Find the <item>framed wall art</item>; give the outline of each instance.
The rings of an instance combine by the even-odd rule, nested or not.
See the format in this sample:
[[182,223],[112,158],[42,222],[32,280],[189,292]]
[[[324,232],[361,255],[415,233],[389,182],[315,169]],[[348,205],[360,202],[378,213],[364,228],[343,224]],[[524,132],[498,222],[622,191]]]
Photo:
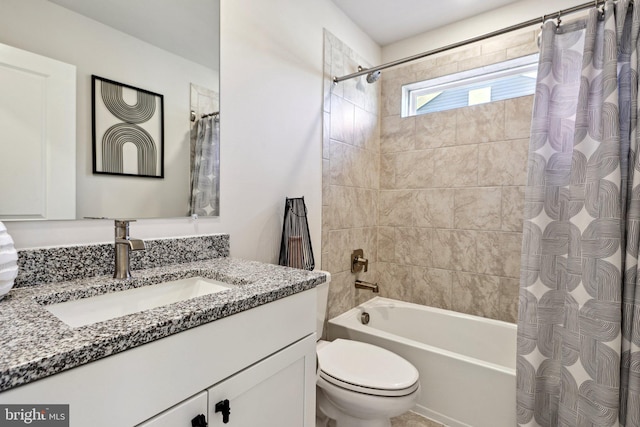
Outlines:
[[158,178],[164,178],[164,140],[163,95],[93,75],[92,80],[92,115],[93,137],[93,174],[103,174]]

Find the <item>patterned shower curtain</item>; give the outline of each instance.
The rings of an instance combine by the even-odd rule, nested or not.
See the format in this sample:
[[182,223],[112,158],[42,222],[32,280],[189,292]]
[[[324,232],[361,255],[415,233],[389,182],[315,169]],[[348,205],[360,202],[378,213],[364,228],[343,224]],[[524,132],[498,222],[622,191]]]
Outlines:
[[191,163],[191,196],[189,214],[191,215],[196,214],[200,216],[219,216],[219,175],[220,162],[219,155],[219,119],[215,116],[209,116],[198,120],[196,138]]
[[602,12],[593,8],[584,20],[557,28],[554,22],[546,22],[543,31],[529,153],[528,185],[526,195],[518,328],[517,387],[518,426],[640,426],[640,292],[638,288],[638,250],[640,243],[640,161],[637,157],[638,136],[638,34],[640,30],[640,7],[631,7],[629,0],[615,2],[607,1]]

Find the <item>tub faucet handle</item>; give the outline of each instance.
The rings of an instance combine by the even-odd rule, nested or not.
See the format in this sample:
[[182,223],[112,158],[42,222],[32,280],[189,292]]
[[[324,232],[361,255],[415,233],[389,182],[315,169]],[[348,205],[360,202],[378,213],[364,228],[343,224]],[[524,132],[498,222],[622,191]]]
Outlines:
[[357,249],[352,252],[351,272],[354,273],[361,272],[364,267],[364,272],[368,272],[368,259],[364,258],[362,249]]

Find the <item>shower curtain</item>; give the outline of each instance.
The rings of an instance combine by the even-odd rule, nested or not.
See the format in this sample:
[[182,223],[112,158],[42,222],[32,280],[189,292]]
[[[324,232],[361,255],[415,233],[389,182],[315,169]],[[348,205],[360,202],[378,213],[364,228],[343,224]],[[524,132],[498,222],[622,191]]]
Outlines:
[[191,193],[189,215],[210,216],[219,216],[219,169],[220,165],[219,156],[219,121],[217,116],[209,116],[198,120],[195,143],[191,163]]
[[640,7],[633,7],[626,1],[607,1],[602,12],[593,8],[584,20],[557,28],[555,23],[547,21],[543,29],[529,153],[528,184],[526,191],[518,331],[517,384],[517,416],[519,426],[640,426],[640,292],[638,288],[638,250],[640,242],[640,162],[637,156],[638,136],[638,34],[640,30]]

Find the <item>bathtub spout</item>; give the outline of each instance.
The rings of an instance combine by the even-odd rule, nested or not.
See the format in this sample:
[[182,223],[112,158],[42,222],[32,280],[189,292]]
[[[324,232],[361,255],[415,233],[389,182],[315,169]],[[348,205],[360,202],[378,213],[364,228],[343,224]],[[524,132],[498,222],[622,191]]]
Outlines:
[[355,282],[355,287],[358,289],[363,289],[370,290],[375,293],[379,293],[379,287],[377,283],[370,283],[365,281],[357,280]]

